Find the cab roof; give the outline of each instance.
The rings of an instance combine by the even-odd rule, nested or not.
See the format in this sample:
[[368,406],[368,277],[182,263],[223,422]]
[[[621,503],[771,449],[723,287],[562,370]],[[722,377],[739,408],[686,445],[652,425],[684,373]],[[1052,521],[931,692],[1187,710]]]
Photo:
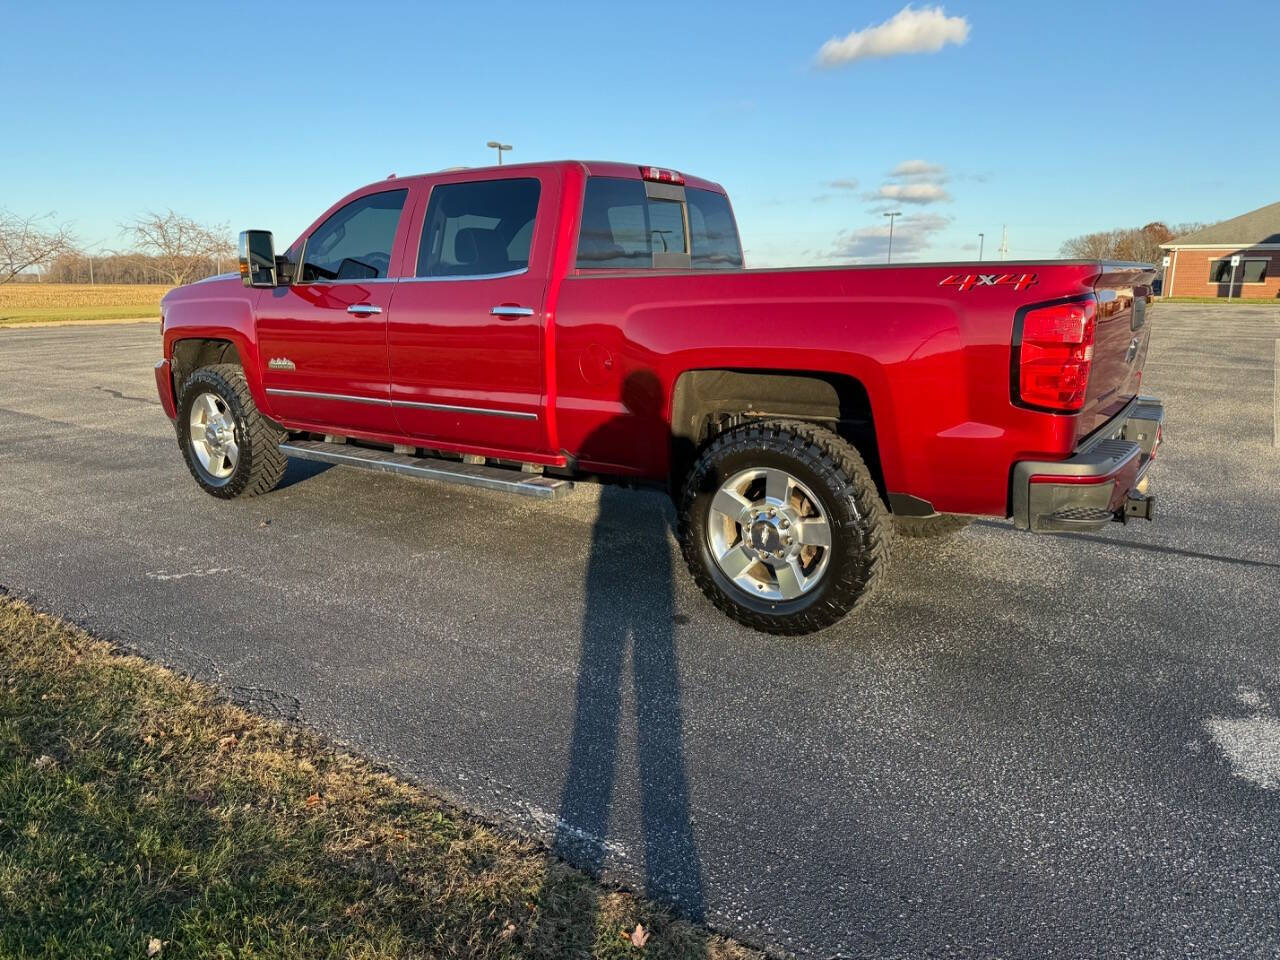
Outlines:
[[[500,166],[496,165],[476,167],[454,167],[441,170],[402,177],[393,175],[386,180],[425,180],[458,173],[527,172],[558,170],[574,167],[582,169],[590,176],[601,176],[641,180],[641,165],[617,162],[599,161],[561,160],[524,163],[505,163]],[[679,171],[684,178],[686,186],[725,194],[724,188],[718,183]]]

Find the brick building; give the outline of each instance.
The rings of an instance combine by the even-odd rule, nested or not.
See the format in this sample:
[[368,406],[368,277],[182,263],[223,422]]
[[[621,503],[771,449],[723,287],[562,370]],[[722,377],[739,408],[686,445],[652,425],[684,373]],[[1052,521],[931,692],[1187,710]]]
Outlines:
[[[1234,218],[1173,239],[1161,245],[1170,257],[1170,263],[1165,272],[1165,297],[1234,297],[1240,299],[1274,299],[1280,296],[1280,201]],[[1240,255],[1233,284],[1231,258]]]

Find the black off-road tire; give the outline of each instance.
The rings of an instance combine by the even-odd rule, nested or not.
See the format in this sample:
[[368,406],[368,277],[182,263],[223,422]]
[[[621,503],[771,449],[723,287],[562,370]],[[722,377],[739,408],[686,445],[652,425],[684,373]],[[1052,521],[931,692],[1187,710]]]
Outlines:
[[[688,475],[679,502],[679,538],[685,560],[697,584],[719,609],[737,621],[763,632],[793,635],[807,634],[833,625],[870,598],[887,575],[892,534],[891,516],[862,457],[851,444],[829,430],[808,423],[784,420],[765,420],[736,427],[717,436],[704,447]],[[831,528],[832,553],[822,579],[808,592],[793,600],[774,600],[749,594],[727,577],[714,560],[708,538],[709,506],[721,484],[743,469],[778,467],[802,482],[818,499]]]
[[893,516],[893,523],[896,534],[900,537],[911,539],[930,539],[951,536],[968,527],[972,521],[970,517],[948,514],[937,514],[927,517]]
[[[258,413],[240,365],[223,363],[200,368],[190,375],[182,386],[176,425],[179,444],[189,469],[201,489],[213,496],[228,499],[261,495],[275,489],[287,466],[287,457],[278,449],[287,432]],[[203,393],[214,393],[224,401],[234,418],[234,436],[239,448],[238,460],[230,476],[220,480],[206,471],[193,451],[189,428],[191,405]]]

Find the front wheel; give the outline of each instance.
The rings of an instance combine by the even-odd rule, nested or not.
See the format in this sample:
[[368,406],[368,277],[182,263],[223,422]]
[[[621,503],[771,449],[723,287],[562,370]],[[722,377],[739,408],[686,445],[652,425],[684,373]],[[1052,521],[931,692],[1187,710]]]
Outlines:
[[278,449],[286,433],[258,412],[241,368],[234,364],[218,364],[196,370],[183,385],[176,423],[179,443],[190,471],[200,487],[211,495],[225,499],[266,493],[275,487],[284,473],[287,458]]
[[681,498],[680,535],[682,551],[696,582],[717,607],[735,619],[760,631],[782,634],[805,634],[834,624],[873,594],[887,571],[891,520],[863,459],[849,443],[831,431],[805,423],[771,420],[742,425],[718,436],[705,447],[691,471]]

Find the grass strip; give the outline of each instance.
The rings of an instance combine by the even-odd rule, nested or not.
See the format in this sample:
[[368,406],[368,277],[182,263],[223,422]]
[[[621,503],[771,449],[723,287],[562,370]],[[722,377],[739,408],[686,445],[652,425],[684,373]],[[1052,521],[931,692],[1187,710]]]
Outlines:
[[257,716],[224,701],[216,690],[116,648],[0,593],[0,956],[24,958],[84,957],[391,958],[459,957],[744,958],[759,954],[671,916],[652,903],[597,883],[531,843],[493,828],[424,790],[402,782],[312,732]]
[[0,309],[0,324],[32,324],[69,321],[84,322],[123,319],[154,319],[158,324],[160,311],[156,304],[140,304],[131,306],[23,308]]
[[1250,299],[1238,297],[1228,300],[1224,297],[1180,297],[1178,298],[1160,298],[1158,302],[1169,304],[1194,304],[1217,305],[1234,307],[1241,306],[1276,307],[1280,305],[1280,299]]

